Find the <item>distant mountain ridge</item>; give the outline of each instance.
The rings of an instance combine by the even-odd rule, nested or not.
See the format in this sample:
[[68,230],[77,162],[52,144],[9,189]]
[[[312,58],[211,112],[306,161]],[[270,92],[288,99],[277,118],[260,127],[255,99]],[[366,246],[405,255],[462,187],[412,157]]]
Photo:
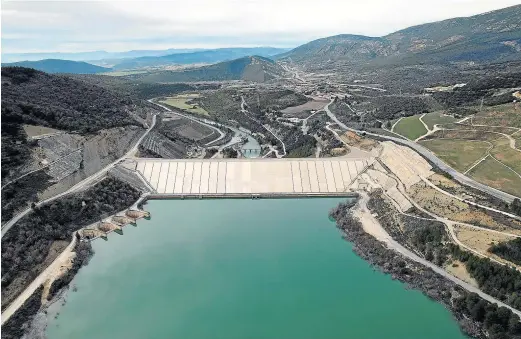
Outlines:
[[44,59],[46,60],[34,61],[24,61],[12,63],[6,63],[2,64],[2,67],[8,67],[15,66],[20,67],[31,68],[48,73],[60,73],[83,74],[93,74],[107,72],[111,70],[111,69],[90,64],[85,62],[79,61],[75,61],[55,59]]
[[521,59],[521,4],[510,7],[469,17],[457,18],[410,27],[382,37],[372,37],[344,34],[315,40],[275,57],[277,59],[290,59],[295,62],[320,62],[338,60],[356,63],[366,63],[374,60],[406,63],[476,61],[481,62],[515,60]]
[[207,66],[179,71],[162,71],[145,74],[137,74],[128,76],[128,78],[138,79],[144,82],[158,82],[162,83],[173,82],[193,82],[214,81],[243,80],[257,82],[265,82],[282,76],[286,73],[283,68],[272,60],[261,56],[248,56],[233,60],[222,62]]
[[161,56],[148,56],[124,60],[113,67],[116,70],[130,69],[157,66],[163,66],[177,64],[214,63],[236,59],[247,56],[254,55],[265,57],[269,57],[288,50],[287,49],[268,47],[255,47],[251,48],[225,48],[185,53],[179,53]]
[[199,48],[193,48],[179,49],[171,48],[173,49],[159,50],[133,50],[121,52],[94,51],[86,52],[53,52],[31,53],[2,53],[2,60],[5,62],[14,62],[27,60],[28,61],[36,61],[44,59],[57,59],[77,61],[93,61],[105,59],[116,59],[133,58],[145,56],[159,56],[180,53],[185,53],[206,50]]

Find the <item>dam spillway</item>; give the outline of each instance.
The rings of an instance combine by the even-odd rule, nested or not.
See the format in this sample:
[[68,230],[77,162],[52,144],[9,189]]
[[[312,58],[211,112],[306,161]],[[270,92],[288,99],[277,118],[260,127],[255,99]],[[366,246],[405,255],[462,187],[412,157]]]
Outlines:
[[156,195],[201,195],[220,196],[248,194],[311,195],[323,195],[349,192],[349,187],[354,179],[373,162],[373,158],[313,158],[291,159],[135,159],[133,164],[129,164],[155,191]]

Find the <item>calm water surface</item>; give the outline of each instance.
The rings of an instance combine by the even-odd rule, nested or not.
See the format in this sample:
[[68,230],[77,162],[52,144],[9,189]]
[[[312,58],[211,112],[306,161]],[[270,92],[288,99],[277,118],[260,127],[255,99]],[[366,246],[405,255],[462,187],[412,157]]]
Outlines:
[[87,267],[82,268],[72,283],[78,288],[77,292],[69,292],[66,305],[60,309],[60,316],[50,322],[47,332],[50,339],[109,338],[113,339],[194,338],[354,338],[447,339],[465,338],[447,310],[416,291],[406,289],[404,285],[373,269],[351,251],[351,245],[342,239],[339,232],[328,218],[328,211],[342,200],[335,198],[311,199],[237,200],[176,200],[150,201],[146,207],[152,214],[152,220],[139,220],[137,228],[126,226],[123,236],[111,234],[108,242],[98,240],[93,243],[96,253]]

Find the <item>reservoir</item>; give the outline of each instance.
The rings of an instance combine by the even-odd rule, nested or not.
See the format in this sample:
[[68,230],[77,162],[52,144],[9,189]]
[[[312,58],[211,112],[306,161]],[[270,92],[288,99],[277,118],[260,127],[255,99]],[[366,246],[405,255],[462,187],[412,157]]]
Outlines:
[[306,198],[300,199],[273,199],[159,200],[149,201],[145,209],[151,212],[152,220],[138,220],[138,227],[126,226],[123,235],[109,234],[109,241],[97,240],[93,242],[95,253],[89,264],[81,269],[71,284],[78,290],[69,292],[57,318],[51,317],[47,332],[49,339],[89,338],[134,339],[187,338],[200,339],[223,338],[336,338],[438,339],[465,338],[449,311],[417,291],[407,289],[405,285],[375,270],[351,251],[351,244],[342,239],[340,232],[328,218],[328,212],[340,202],[339,198]]

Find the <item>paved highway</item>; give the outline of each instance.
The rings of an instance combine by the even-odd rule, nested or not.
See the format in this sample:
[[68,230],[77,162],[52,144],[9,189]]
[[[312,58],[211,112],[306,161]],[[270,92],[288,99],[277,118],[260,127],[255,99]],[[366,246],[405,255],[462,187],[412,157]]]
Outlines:
[[[117,164],[122,160],[129,157],[137,151],[139,145],[156,124],[156,115],[153,115],[152,124],[138,140],[136,143],[128,152],[118,159],[105,167],[99,171],[83,180],[66,191],[50,198],[41,201],[36,204],[36,206],[40,206],[45,204],[65,195],[79,190],[90,184],[104,175]],[[1,237],[18,221],[32,210],[32,208],[28,208],[18,214],[9,221],[2,226],[1,231]]]
[[506,202],[511,203],[516,197],[512,195],[488,186],[480,183],[466,176],[455,170],[434,155],[431,151],[416,143],[407,139],[402,139],[395,137],[364,131],[354,129],[347,126],[338,119],[335,114],[329,110],[329,105],[334,102],[331,100],[329,104],[324,107],[324,109],[329,117],[342,128],[358,133],[365,133],[368,135],[374,136],[393,141],[400,144],[410,147],[433,163],[443,171],[449,173],[454,179],[462,184],[472,187],[502,200]]

